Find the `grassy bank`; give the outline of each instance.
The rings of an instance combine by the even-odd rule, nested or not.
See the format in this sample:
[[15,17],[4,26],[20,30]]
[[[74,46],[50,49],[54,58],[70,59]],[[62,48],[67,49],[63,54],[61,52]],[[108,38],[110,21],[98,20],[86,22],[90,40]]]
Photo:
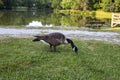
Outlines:
[[113,32],[117,32],[120,33],[120,27],[115,27],[117,28],[111,28],[101,29],[101,31]]
[[56,48],[62,52],[58,53],[59,52],[53,53],[49,52],[49,46],[46,45],[42,43],[33,43],[31,40],[33,39],[3,39],[5,40],[0,40],[0,80],[119,80],[120,78],[120,53],[120,45],[118,44],[112,44],[99,41],[86,41],[74,40],[77,45],[79,49],[79,52],[77,56],[71,49],[70,45],[60,46]]
[[111,19],[112,15],[112,12],[106,12],[99,10],[97,11],[96,12],[96,18],[101,19],[102,19],[106,18]]
[[112,12],[105,12],[101,10],[93,11],[87,11],[73,10],[54,10],[55,13],[59,13],[68,14],[75,15],[84,16],[88,16],[95,17],[99,19],[107,18],[111,18],[112,14]]

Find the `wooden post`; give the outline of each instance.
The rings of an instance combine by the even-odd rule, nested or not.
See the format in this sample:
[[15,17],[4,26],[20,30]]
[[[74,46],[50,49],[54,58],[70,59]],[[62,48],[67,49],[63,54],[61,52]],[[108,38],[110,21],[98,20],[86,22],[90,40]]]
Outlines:
[[120,13],[112,13],[111,26],[112,28],[119,24],[120,24]]

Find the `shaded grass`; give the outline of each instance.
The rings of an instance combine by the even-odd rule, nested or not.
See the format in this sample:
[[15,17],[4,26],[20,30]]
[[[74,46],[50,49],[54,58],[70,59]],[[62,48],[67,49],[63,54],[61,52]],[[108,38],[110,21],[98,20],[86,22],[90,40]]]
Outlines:
[[49,52],[49,46],[42,44],[44,43],[37,42],[39,43],[34,43],[31,41],[32,39],[6,39],[0,41],[0,80],[59,80],[57,79],[62,80],[118,80],[120,79],[119,74],[120,76],[120,46],[119,44],[107,43],[99,41],[88,41],[74,40],[77,45],[79,49],[79,54],[77,55],[72,51],[70,45],[60,46],[56,48],[61,51],[60,53],[56,52],[55,53]]

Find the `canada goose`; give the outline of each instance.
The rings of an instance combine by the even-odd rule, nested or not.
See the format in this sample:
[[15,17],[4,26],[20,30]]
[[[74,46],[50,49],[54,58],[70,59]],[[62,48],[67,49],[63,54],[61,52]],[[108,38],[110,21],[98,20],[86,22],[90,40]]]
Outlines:
[[54,33],[47,34],[42,36],[35,36],[36,38],[32,41],[34,42],[43,40],[41,41],[43,41],[49,44],[50,46],[51,52],[52,50],[52,46],[54,49],[55,52],[56,50],[56,46],[63,44],[65,44],[70,43],[72,48],[75,53],[79,52],[78,51],[78,48],[76,47],[71,39],[66,38],[64,34],[58,32],[54,32]]

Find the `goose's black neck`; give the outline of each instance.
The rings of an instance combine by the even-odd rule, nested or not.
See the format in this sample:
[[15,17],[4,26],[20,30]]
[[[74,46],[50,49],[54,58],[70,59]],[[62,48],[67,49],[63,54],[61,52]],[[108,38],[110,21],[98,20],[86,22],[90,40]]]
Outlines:
[[76,47],[71,39],[66,39],[68,43],[70,43],[73,50],[74,51],[76,52],[74,53],[78,53],[78,48]]
[[70,39],[66,39],[68,43],[70,43],[72,48],[76,47],[75,46],[72,40]]

